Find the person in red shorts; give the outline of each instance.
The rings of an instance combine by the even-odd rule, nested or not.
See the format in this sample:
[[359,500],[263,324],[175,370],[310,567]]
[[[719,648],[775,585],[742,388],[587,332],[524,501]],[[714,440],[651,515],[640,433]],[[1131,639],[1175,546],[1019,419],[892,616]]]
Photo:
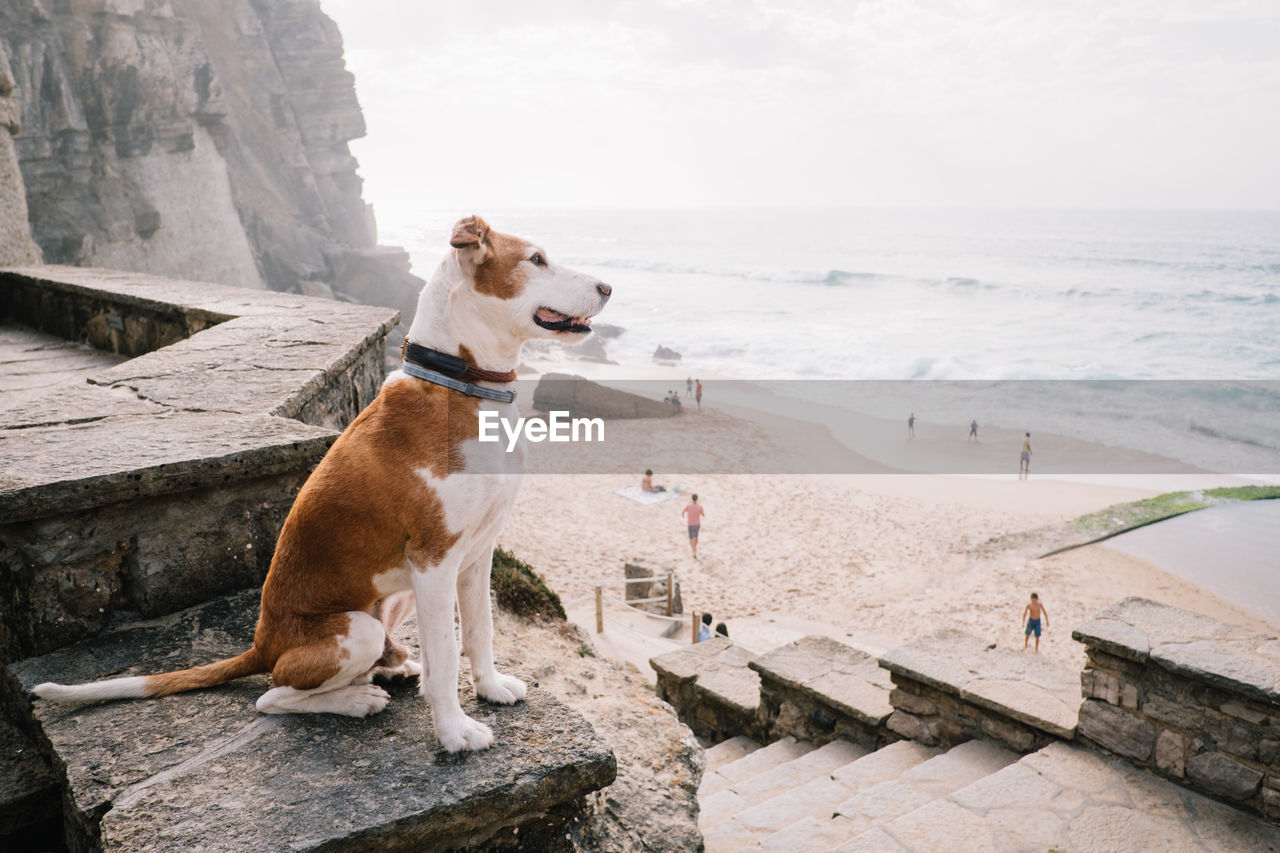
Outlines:
[[689,540],[694,559],[697,559],[697,546],[701,519],[705,514],[705,510],[698,502],[698,494],[692,494],[690,503],[682,511],[682,516],[687,518]]

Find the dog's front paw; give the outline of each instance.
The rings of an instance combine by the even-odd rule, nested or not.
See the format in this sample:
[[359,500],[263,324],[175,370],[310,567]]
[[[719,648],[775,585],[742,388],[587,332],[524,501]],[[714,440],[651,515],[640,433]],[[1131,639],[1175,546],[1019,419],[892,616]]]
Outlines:
[[495,672],[492,677],[485,679],[476,679],[476,692],[482,698],[492,703],[508,705],[513,704],[525,698],[527,694],[527,686],[521,679]]
[[436,725],[437,735],[443,747],[450,752],[458,752],[464,750],[480,750],[488,748],[493,742],[493,733],[489,727],[464,715],[447,720],[439,720]]

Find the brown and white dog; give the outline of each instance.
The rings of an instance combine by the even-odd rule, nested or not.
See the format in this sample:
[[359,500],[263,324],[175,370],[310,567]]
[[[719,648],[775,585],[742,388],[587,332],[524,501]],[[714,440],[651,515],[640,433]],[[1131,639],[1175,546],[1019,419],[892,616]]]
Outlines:
[[[526,696],[526,684],[494,669],[489,571],[495,542],[510,513],[524,473],[525,447],[478,441],[479,411],[492,410],[515,423],[515,404],[471,396],[398,371],[390,375],[376,398],[342,434],[304,485],[282,529],[262,594],[261,611],[252,648],[237,657],[173,673],[114,679],[73,686],[45,683],[33,688],[38,696],[57,701],[93,701],[166,695],[269,671],[275,686],[257,699],[256,708],[265,713],[332,713],[361,717],[383,710],[390,696],[370,681],[376,676],[421,676],[420,689],[430,702],[438,739],[448,751],[484,749],[493,742],[490,728],[464,714],[458,699],[459,650],[454,629],[455,602],[461,619],[462,651],[469,657],[477,695],[493,703],[512,704]],[[493,232],[483,220],[473,216],[456,223],[450,242],[453,249],[421,294],[409,337],[416,345],[464,359],[476,386],[502,390],[494,378],[511,381],[523,342],[537,337],[580,342],[590,331],[589,320],[605,306],[612,288],[590,277],[552,264],[543,250],[519,238]],[[423,658],[420,666],[392,636],[415,604]]]

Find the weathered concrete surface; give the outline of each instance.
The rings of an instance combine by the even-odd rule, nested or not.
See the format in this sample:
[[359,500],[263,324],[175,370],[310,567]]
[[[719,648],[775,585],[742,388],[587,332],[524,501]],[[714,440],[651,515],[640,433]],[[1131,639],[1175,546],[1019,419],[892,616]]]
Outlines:
[[837,851],[897,850],[909,853],[928,853],[939,850],[993,851],[1014,850],[1064,850],[1097,853],[1124,850],[1169,850],[1219,853],[1280,851],[1280,828],[1135,769],[1123,762],[1065,743],[1054,743],[967,786],[855,837]]
[[952,745],[973,737],[988,737],[1024,753],[1042,747],[1055,738],[1071,738],[1075,730],[1080,699],[1077,676],[1033,654],[991,647],[977,638],[952,630],[945,630],[885,652],[879,664],[889,670],[896,688],[889,697],[896,710],[886,724],[896,734],[928,744]]
[[78,382],[122,360],[123,356],[117,356],[94,349],[86,344],[74,343],[34,329],[0,320],[0,413],[39,399],[48,393],[51,388]]
[[887,733],[883,725],[893,710],[888,697],[892,686],[888,672],[881,668],[874,657],[824,636],[808,636],[774,650],[748,665],[761,676],[761,711],[771,740],[788,734],[817,744],[843,738],[872,749],[884,744]]
[[650,664],[657,674],[657,695],[675,708],[679,717],[699,737],[714,743],[740,734],[763,740],[762,728],[758,713],[760,700],[760,676],[748,666],[754,656],[724,638],[715,637],[707,641],[651,658]]
[[983,709],[994,712],[1057,737],[1070,738],[1074,731],[1080,698],[1077,675],[1035,655],[1009,649],[993,648],[981,640],[958,631],[945,630],[888,651],[880,659],[880,664],[891,672],[936,688]]
[[534,391],[533,402],[535,408],[542,412],[568,411],[572,417],[597,417],[608,419],[660,418],[675,415],[681,410],[669,404],[605,386],[576,375],[549,373],[541,377]]
[[[504,707],[479,703],[468,689],[463,709],[494,727],[496,739],[490,751],[450,756],[435,741],[429,709],[412,685],[392,686],[393,700],[381,714],[360,720],[329,715],[265,716],[254,711],[253,702],[269,685],[266,676],[255,676],[208,690],[156,699],[77,707],[35,701],[34,714],[65,768],[71,789],[66,811],[72,824],[73,849],[266,851],[285,850],[428,850],[525,844],[531,849],[560,849],[583,796],[613,781],[616,766],[610,748],[581,717],[536,688],[520,706]],[[128,625],[87,642],[12,666],[24,688],[49,679],[76,682],[111,675],[143,674],[203,663],[240,652],[251,642],[258,593],[246,591],[150,622]]]
[[1280,703],[1280,639],[1200,614],[1132,596],[1106,608],[1093,619],[1073,631],[1073,638],[1092,648],[1138,663],[1149,661],[1171,672],[1267,702]]
[[1280,640],[1199,614],[1132,597],[1108,607],[1072,634],[1087,645],[1088,665],[1079,679],[1086,702],[1081,706],[1078,733],[1086,741],[1124,757],[1150,771],[1195,788],[1214,797],[1260,812],[1265,818],[1280,824]]
[[151,616],[193,604],[209,595],[260,583],[291,498],[343,427],[375,396],[382,378],[384,338],[395,322],[394,311],[296,296],[82,268],[40,267],[0,272],[0,310],[23,322],[139,357],[98,372],[85,384],[63,387],[7,413],[0,434],[0,581],[13,593],[0,601],[0,657],[17,658],[55,648],[100,628],[121,608]]

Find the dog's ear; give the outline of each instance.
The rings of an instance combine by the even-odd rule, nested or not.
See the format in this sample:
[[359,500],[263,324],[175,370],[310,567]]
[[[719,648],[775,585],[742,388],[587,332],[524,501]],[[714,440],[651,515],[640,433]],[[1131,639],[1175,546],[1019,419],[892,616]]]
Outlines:
[[482,218],[473,215],[460,220],[454,225],[450,240],[450,245],[459,251],[459,256],[478,265],[486,259],[489,253],[489,226]]

